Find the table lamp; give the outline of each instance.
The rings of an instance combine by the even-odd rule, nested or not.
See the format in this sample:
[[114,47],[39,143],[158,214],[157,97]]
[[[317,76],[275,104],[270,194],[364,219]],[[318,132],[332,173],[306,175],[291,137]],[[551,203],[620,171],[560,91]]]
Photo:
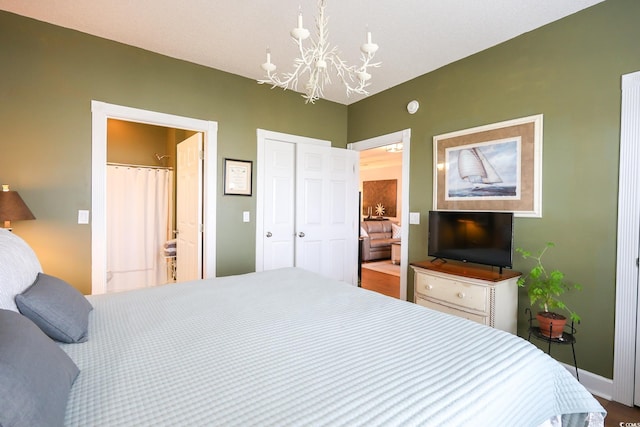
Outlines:
[[4,228],[11,231],[11,220],[30,220],[35,219],[35,217],[24,202],[18,193],[18,192],[9,190],[9,185],[2,185],[2,191],[0,191],[0,221],[4,221]]

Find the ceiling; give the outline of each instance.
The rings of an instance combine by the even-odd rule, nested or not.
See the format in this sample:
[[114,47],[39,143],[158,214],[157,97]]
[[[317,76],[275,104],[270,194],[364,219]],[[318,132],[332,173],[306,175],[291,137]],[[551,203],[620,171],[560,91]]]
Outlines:
[[[271,48],[271,58],[280,71],[290,71],[297,50],[288,33],[296,25],[298,9],[302,10],[305,26],[313,32],[317,6],[316,0],[135,0],[0,0],[0,9],[145,49],[253,79],[263,78],[263,72],[259,65],[266,60],[266,47]],[[373,71],[369,94],[377,93],[593,5],[604,0],[375,0],[327,0],[326,12],[329,19],[329,42],[336,45],[348,64],[357,64],[360,57],[359,46],[364,42],[367,29],[372,33],[372,39],[380,48],[374,60],[382,62],[382,67]],[[334,84],[324,90],[326,99],[347,105],[362,99],[362,94],[347,98],[343,88],[334,77]]]
[[402,151],[391,152],[387,151],[387,147],[379,147],[360,151],[360,170],[365,170],[392,167],[402,168]]

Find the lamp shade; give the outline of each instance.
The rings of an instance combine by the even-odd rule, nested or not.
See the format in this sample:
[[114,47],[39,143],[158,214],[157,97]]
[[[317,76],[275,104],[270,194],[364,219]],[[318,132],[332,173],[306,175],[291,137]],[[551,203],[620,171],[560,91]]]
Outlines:
[[0,191],[0,221],[29,220],[35,219],[33,214],[16,191]]

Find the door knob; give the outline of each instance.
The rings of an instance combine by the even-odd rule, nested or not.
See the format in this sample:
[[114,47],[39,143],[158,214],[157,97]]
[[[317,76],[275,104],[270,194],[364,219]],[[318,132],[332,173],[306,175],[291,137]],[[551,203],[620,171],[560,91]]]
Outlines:
[[299,232],[298,236],[302,238],[305,237],[305,233],[303,232]]
[[272,233],[271,232],[267,232],[266,235],[267,239],[268,238],[272,237]]

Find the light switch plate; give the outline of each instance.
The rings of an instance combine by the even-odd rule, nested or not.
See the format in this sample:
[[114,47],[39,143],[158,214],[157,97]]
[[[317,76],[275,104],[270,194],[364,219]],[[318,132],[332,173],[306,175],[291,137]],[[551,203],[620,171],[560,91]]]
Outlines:
[[250,222],[250,212],[248,211],[243,211],[243,222]]
[[409,223],[412,224],[420,224],[420,212],[410,212]]
[[89,224],[89,210],[78,210],[78,224]]

